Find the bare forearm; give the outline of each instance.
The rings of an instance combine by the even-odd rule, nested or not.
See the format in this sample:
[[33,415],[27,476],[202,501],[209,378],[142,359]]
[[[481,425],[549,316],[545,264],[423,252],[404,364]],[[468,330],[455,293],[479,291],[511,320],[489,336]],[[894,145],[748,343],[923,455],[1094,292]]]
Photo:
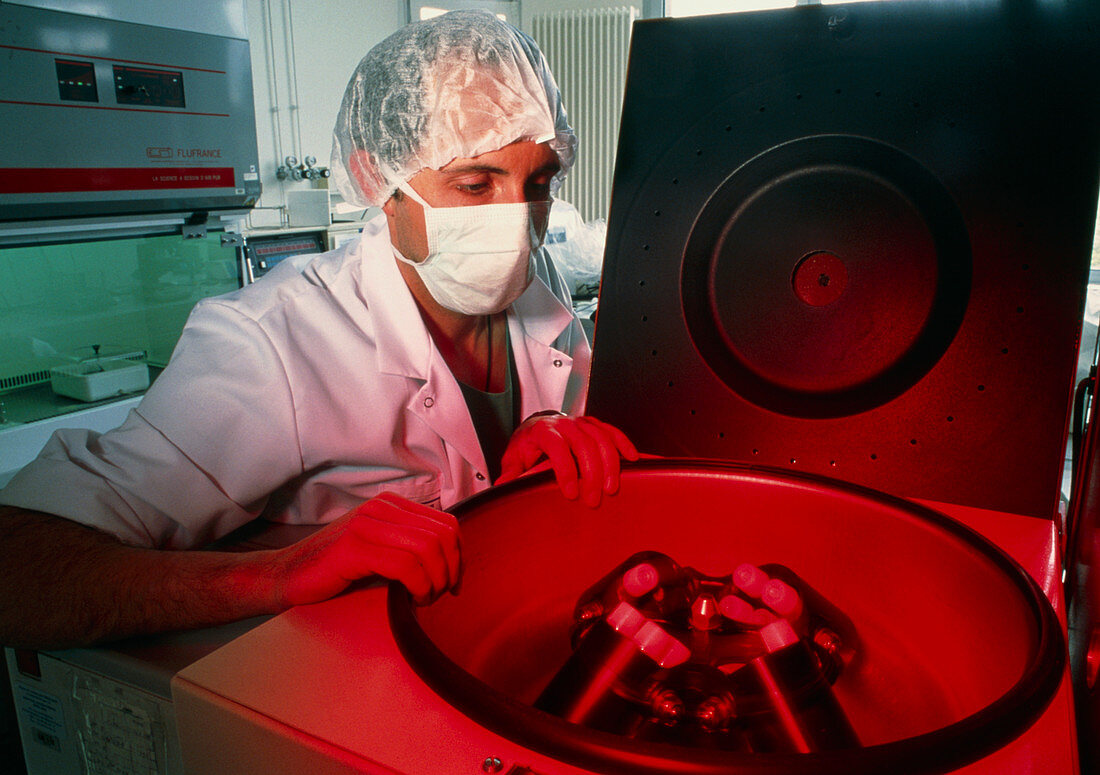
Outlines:
[[46,648],[87,645],[137,634],[210,626],[327,599],[357,580],[382,576],[402,582],[418,601],[428,602],[457,584],[460,570],[459,526],[454,516],[384,492],[298,542],[280,549],[245,553],[219,553],[203,551],[161,551],[130,547],[103,533],[58,517],[0,507],[0,645]]
[[159,551],[125,546],[110,536],[60,518],[0,506],[0,645],[44,648],[86,645],[136,634],[209,626],[283,609],[283,592],[274,580],[271,552],[232,553]]

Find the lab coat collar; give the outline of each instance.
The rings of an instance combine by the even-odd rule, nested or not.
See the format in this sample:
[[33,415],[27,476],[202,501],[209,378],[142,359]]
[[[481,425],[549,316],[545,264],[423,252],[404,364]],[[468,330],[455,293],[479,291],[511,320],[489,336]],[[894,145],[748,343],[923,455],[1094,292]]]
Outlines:
[[362,270],[361,287],[370,312],[380,372],[421,382],[406,405],[406,411],[426,424],[477,471],[487,476],[486,461],[459,386],[436,347],[420,315],[419,309],[398,268],[389,242],[388,230],[368,237],[365,230],[359,246]]
[[[509,311],[509,317],[517,319],[521,322],[521,328],[525,335],[545,346],[552,346],[573,321],[573,314],[551,290],[541,278],[536,276],[529,287],[512,306]],[[547,257],[543,254],[538,260],[547,261]]]
[[[393,256],[385,223],[383,218],[380,229],[373,223],[366,228],[358,246],[362,270],[360,281],[363,295],[371,314],[380,372],[423,381],[406,408],[436,432],[478,471],[488,474],[484,455],[457,382],[439,354]],[[520,373],[524,408],[544,402],[560,407],[565,392],[569,367],[546,379],[546,386],[534,377],[535,364],[557,359],[566,368],[572,361],[554,347],[554,342],[573,321],[572,313],[538,276],[507,312],[517,367]]]
[[[362,295],[370,312],[380,373],[427,380],[434,345],[413,297],[398,269],[392,250],[384,215],[366,227],[357,248],[360,254]],[[372,226],[377,226],[381,220],[381,230],[367,231]]]

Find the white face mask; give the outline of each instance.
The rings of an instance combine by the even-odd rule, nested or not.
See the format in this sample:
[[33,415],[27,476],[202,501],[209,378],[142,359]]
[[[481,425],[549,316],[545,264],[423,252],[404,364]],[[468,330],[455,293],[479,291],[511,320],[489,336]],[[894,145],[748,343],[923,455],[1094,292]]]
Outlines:
[[431,207],[406,183],[399,188],[423,207],[429,255],[422,262],[411,261],[394,249],[398,259],[415,268],[432,297],[444,308],[467,315],[492,314],[504,310],[526,290],[534,276],[533,254],[540,247],[551,202],[516,203],[450,207]]

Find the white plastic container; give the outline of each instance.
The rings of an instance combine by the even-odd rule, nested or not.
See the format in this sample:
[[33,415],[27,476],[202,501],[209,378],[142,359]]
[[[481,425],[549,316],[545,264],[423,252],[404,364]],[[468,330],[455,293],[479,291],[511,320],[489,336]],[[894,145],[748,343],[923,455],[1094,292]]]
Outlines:
[[106,398],[145,390],[149,385],[149,374],[147,364],[123,358],[90,360],[75,364],[51,368],[51,387],[54,393],[87,402],[97,401]]

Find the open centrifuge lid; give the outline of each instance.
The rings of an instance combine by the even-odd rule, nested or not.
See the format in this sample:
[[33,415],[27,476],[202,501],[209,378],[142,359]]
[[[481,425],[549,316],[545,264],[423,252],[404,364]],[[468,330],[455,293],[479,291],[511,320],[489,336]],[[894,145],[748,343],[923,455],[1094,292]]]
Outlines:
[[1100,135],[1100,13],[1095,4],[1073,0],[1059,4],[915,2],[875,3],[641,22],[634,27],[595,339],[589,413],[620,426],[648,453],[748,461],[841,479],[899,495],[1048,518],[1055,512],[1094,224]]

